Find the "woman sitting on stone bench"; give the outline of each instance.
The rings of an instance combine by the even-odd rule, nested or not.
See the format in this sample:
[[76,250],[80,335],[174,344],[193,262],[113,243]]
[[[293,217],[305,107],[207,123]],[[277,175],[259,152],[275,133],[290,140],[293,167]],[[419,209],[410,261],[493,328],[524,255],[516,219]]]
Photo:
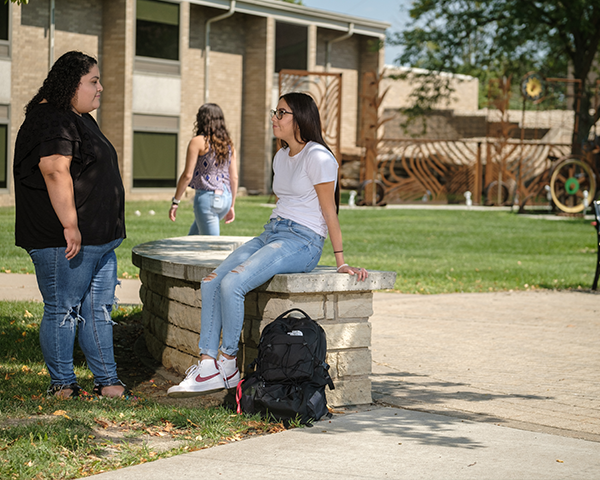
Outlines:
[[365,269],[352,267],[344,262],[341,231],[338,219],[335,197],[338,164],[322,136],[319,112],[314,100],[305,93],[289,93],[280,97],[276,110],[271,111],[273,133],[283,146],[274,157],[273,166],[274,173],[273,190],[277,198],[277,203],[262,234],[236,249],[212,273],[202,280],[201,289],[202,297],[200,347],[201,360],[187,370],[186,378],[178,385],[169,388],[168,395],[172,397],[190,397],[236,387],[240,379],[236,358],[244,317],[244,301],[246,293],[260,286],[277,274],[311,272],[320,260],[325,239],[329,234],[336,260],[337,272],[355,275],[359,281],[364,281],[368,275]]

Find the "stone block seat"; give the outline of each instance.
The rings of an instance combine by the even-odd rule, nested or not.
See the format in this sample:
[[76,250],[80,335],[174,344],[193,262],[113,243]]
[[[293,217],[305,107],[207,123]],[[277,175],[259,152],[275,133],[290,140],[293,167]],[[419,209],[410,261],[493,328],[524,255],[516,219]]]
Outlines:
[[[239,367],[243,370],[254,360],[262,328],[289,308],[300,308],[321,324],[326,333],[328,345],[327,361],[331,367],[330,373],[336,386],[335,390],[326,392],[330,406],[358,405],[371,403],[371,326],[368,319],[372,314],[373,291],[393,288],[396,272],[370,271],[366,282],[359,282],[350,275],[337,273],[335,267],[319,266],[313,272],[307,273],[277,275],[263,285],[247,294],[245,304],[245,318],[238,356]],[[201,280],[215,268],[236,248],[252,237],[188,236],[158,240],[133,247],[133,263],[140,268],[141,290],[145,339],[149,352],[166,367],[183,374],[187,368],[199,359],[198,347],[202,301],[200,288]]]

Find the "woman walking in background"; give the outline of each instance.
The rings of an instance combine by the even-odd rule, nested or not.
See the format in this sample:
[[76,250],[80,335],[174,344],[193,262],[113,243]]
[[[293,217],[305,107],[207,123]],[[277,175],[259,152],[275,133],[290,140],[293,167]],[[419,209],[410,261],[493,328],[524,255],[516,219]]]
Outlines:
[[89,368],[94,376],[94,392],[100,396],[117,397],[127,394],[124,384],[119,380],[114,359],[111,312],[115,299],[115,288],[118,282],[115,250],[125,237],[124,210],[124,190],[119,170],[116,151],[100,130],[90,112],[99,107],[102,88],[97,60],[80,52],[72,51],[60,57],[53,66],[39,91],[26,106],[26,116],[17,136],[14,160],[14,174],[16,205],[15,244],[27,250],[34,264],[38,283],[44,302],[44,312],[40,328],[40,345],[52,381],[47,394],[65,398],[79,396],[80,391],[73,365],[73,350],[76,334]]
[[217,104],[208,103],[201,106],[197,113],[195,127],[195,136],[189,143],[187,151],[185,168],[179,179],[169,212],[169,217],[172,221],[176,220],[178,205],[188,185],[195,189],[194,206],[195,222],[191,225],[188,235],[220,235],[220,220],[225,219],[226,224],[235,220],[234,204],[238,185],[237,166],[235,150],[226,127],[223,112]]
[[280,98],[276,109],[271,112],[273,134],[284,145],[275,156],[273,164],[274,175],[273,190],[277,197],[277,202],[263,233],[232,252],[212,273],[202,280],[201,287],[202,300],[200,341],[199,345],[201,360],[188,369],[186,378],[178,385],[169,388],[168,395],[175,397],[195,396],[226,388],[235,388],[240,380],[236,357],[244,319],[244,296],[277,274],[311,272],[320,260],[325,239],[329,235],[334,251],[338,272],[352,275],[363,282],[368,276],[366,269],[351,267],[344,261],[341,230],[338,220],[335,197],[338,164],[322,136],[319,112],[313,99],[305,93],[287,93]]

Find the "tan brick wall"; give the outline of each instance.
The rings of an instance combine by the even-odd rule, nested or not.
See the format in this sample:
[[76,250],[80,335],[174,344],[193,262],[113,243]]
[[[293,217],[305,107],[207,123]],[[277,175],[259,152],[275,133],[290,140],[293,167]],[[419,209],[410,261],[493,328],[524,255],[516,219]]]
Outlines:
[[[331,366],[330,373],[336,387],[334,391],[327,391],[328,404],[338,406],[371,403],[371,383],[369,379],[371,372],[371,325],[368,318],[373,314],[373,292],[308,292],[289,294],[257,290],[247,293],[245,303],[245,317],[238,356],[238,365],[243,369],[256,358],[260,336],[263,328],[289,308],[300,308],[321,325],[326,333],[328,347],[326,361]],[[198,345],[201,319],[201,292],[199,283],[171,278],[142,269],[140,275],[142,282],[140,297],[144,305],[143,318],[146,344],[151,354],[165,366],[182,374],[188,366],[198,361],[199,357]]]
[[126,195],[130,192],[132,181],[132,94],[133,72],[134,38],[134,12],[135,0],[103,0],[103,9],[102,28],[104,33],[102,47],[101,81],[104,87],[100,117],[102,131],[112,143],[118,154]]
[[[478,108],[478,79],[473,77],[461,76],[457,76],[450,79],[450,85],[454,90],[449,99],[442,101],[433,108],[441,109],[450,109],[465,112],[477,112]],[[381,84],[381,89],[390,88],[382,104],[383,108],[398,108],[410,106],[410,100],[409,96],[418,80],[409,78],[405,80],[384,79]],[[385,72],[389,74],[403,72],[400,70],[391,69]]]
[[[24,119],[24,107],[40,88],[50,67],[49,60],[50,49],[49,28],[49,0],[35,0],[24,6],[11,5],[11,120],[10,131],[11,153],[19,129]],[[57,0],[55,7],[55,34],[54,61],[66,52],[76,48],[99,59],[101,53],[102,21],[103,2],[99,0]],[[14,204],[12,189],[7,195],[0,195],[0,205]],[[8,173],[12,176],[12,158],[9,158]]]
[[[240,166],[240,186],[266,194],[270,189],[272,154],[272,133],[267,112],[272,106],[272,96],[274,61],[274,19],[236,13],[231,17],[211,25],[210,101],[220,104],[224,111],[228,127],[237,149]],[[135,55],[135,0],[56,0],[55,58],[74,47],[98,57],[104,91],[98,117],[101,128],[117,150],[127,197],[131,199],[133,151],[132,110],[133,66]],[[48,26],[50,0],[32,0],[27,6],[12,5],[11,126],[10,134],[13,143],[23,118],[23,107],[39,88],[47,72],[49,52]],[[206,20],[225,11],[181,2],[181,92],[178,172],[183,169],[187,144],[192,137],[195,114],[204,100],[204,33]],[[364,38],[356,36],[333,45],[333,71],[343,72],[342,133],[342,147],[355,145],[357,137],[359,71],[365,60]],[[341,33],[317,28],[309,25],[308,64],[311,70],[323,70],[325,40],[338,37]],[[12,193],[0,196],[0,204],[13,203]]]
[[[385,59],[385,53],[381,40],[367,37],[361,37],[360,54],[360,67],[358,81],[359,94],[363,92],[363,82],[365,73],[370,72],[376,72],[380,73],[384,67]],[[363,109],[363,100],[359,95],[358,106],[357,137],[359,146],[362,142],[362,125],[363,119],[362,115]]]
[[[11,48],[12,52],[11,79],[11,139],[14,144],[18,130],[24,119],[24,107],[40,88],[49,68],[48,61],[49,56],[47,30],[49,15],[49,1],[39,1],[20,7],[12,5],[12,37]],[[32,68],[35,64],[36,68]]]
[[[330,73],[342,73],[342,105],[341,146],[342,150],[349,147],[354,147],[357,142],[358,102],[358,87],[360,60],[360,36],[355,35],[347,39],[331,44]],[[326,62],[326,43],[342,35],[342,33],[319,28],[316,55],[317,71],[324,71]]]
[[315,71],[317,63],[317,34],[318,28],[314,25],[309,25],[307,35],[307,51],[308,49],[307,56],[308,56],[307,63],[307,71]]
[[[218,104],[223,110],[228,130],[239,156],[241,142],[242,120],[243,61],[245,37],[244,33],[245,15],[235,14],[233,16],[211,24],[209,71],[209,102]],[[204,102],[204,74],[205,22],[210,18],[222,14],[222,10],[207,8],[196,5],[189,5],[189,21],[182,23],[181,72],[182,85],[181,106],[179,172],[183,170],[187,145],[193,134],[193,128],[197,111]],[[183,2],[180,7],[185,10],[188,4]]]
[[244,61],[243,110],[243,124],[241,157],[242,159],[241,182],[249,191],[254,190],[266,193],[270,187],[271,167],[271,150],[270,146],[272,135],[267,111],[271,108],[272,78],[272,73],[274,69],[274,37],[275,23],[273,18],[247,17],[246,22],[246,53]]
[[240,150],[242,123],[243,81],[244,75],[244,52],[246,15],[235,14],[234,15],[211,25],[210,45],[209,94],[209,101],[220,105],[224,113],[228,129],[237,150]]
[[55,6],[55,43],[54,60],[58,59],[62,54],[75,49],[94,57],[98,58],[101,53],[102,29],[102,18],[103,4],[102,0],[57,0]]
[[[204,49],[205,21],[209,16],[216,15],[218,11],[209,9],[190,3],[188,16],[189,20],[186,25],[182,22],[181,27],[182,41],[180,50],[181,70],[181,99],[179,144],[180,146],[178,164],[179,168],[178,175],[182,172],[185,165],[185,157],[188,144],[194,133],[194,124],[197,111],[204,102]],[[182,3],[180,9],[187,8],[185,3]],[[188,195],[193,195],[193,190],[189,189]]]

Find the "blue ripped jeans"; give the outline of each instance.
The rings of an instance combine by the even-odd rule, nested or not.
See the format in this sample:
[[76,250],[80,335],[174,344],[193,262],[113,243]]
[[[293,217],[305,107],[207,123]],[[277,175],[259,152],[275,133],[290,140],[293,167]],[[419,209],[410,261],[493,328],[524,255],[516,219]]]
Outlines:
[[188,235],[220,235],[220,221],[224,218],[231,208],[232,200],[232,194],[227,188],[220,193],[216,191],[204,190],[196,190],[193,204],[194,208],[195,220],[191,226]]
[[202,304],[201,315],[201,329],[199,345],[201,353],[217,358],[221,333],[222,337],[220,351],[233,357],[237,354],[239,341],[244,319],[244,302],[246,293],[269,281],[275,274],[308,272],[312,271],[320,260],[325,238],[308,228],[290,220],[279,218],[270,220],[262,234],[236,249],[208,276],[201,283]]
[[55,248],[33,249],[29,251],[35,267],[37,280],[44,302],[44,312],[40,328],[40,343],[45,362],[48,368],[52,385],[69,385],[77,382],[73,364],[73,351],[76,334],[96,384],[109,385],[119,384],[114,356],[111,313],[115,298],[115,288],[118,282],[116,256],[114,251],[123,240],[118,239],[104,245],[84,245],[76,257],[69,261],[65,257],[65,247]]

